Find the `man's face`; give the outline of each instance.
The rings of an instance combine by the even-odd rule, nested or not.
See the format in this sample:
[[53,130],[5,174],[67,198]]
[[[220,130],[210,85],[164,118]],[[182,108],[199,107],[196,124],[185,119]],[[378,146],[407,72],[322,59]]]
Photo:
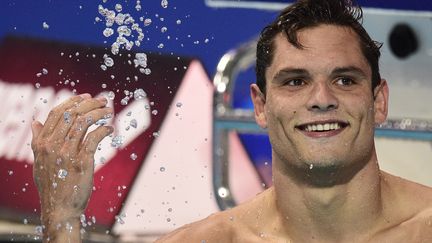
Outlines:
[[275,50],[272,65],[266,70],[267,88],[266,98],[262,95],[256,85],[251,86],[252,97],[254,101],[256,118],[259,125],[267,127],[273,150],[274,163],[281,161],[297,167],[307,168],[333,166],[346,166],[358,162],[370,160],[374,150],[373,133],[374,125],[385,120],[387,112],[387,94],[388,90],[385,81],[373,91],[371,87],[371,68],[361,51],[357,35],[351,29],[332,25],[320,25],[317,27],[304,29],[298,32],[298,39],[304,48],[298,49],[289,43],[284,35],[280,34],[275,37]]

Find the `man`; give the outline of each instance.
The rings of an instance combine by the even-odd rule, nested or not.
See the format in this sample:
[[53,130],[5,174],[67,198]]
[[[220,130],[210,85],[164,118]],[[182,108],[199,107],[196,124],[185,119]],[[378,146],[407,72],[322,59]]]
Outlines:
[[[388,88],[386,80],[380,78],[378,66],[379,46],[368,35],[361,25],[361,10],[346,0],[301,0],[282,11],[279,17],[262,31],[257,48],[257,84],[251,85],[251,95],[254,105],[256,121],[262,128],[267,128],[272,146],[273,180],[275,185],[249,201],[232,209],[217,213],[203,220],[184,226],[162,238],[157,242],[333,242],[432,242],[432,189],[388,174],[379,169],[374,143],[374,126],[385,121],[388,107]],[[84,178],[76,176],[81,186],[74,196],[72,204],[48,190],[50,180],[39,177],[44,173],[40,167],[56,160],[42,155],[37,145],[51,133],[50,145],[64,138],[69,130],[68,138],[60,151],[71,164],[93,155],[95,146],[110,130],[103,127],[86,139],[79,152],[76,150],[77,142],[72,146],[67,145],[69,140],[82,140],[83,134],[76,134],[70,124],[65,124],[59,117],[71,107],[72,101],[68,101],[60,108],[56,108],[43,127],[40,123],[34,124],[35,176],[41,191],[43,210],[42,215],[47,237],[75,237],[74,241],[79,239],[78,233],[52,232],[53,225],[69,223],[78,228],[78,216],[84,208],[90,191],[90,173]],[[76,114],[87,114],[94,111],[94,117],[100,117],[109,112],[93,99],[83,96],[78,98],[81,105],[71,110],[82,109]],[[57,209],[48,194],[61,204]]]

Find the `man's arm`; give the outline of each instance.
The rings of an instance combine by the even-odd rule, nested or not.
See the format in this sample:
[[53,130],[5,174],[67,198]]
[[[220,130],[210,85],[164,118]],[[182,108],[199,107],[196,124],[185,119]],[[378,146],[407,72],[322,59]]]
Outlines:
[[44,125],[37,121],[32,123],[32,147],[34,154],[34,165],[33,176],[39,192],[41,207],[41,219],[43,230],[43,242],[81,242],[80,229],[80,217],[87,205],[92,190],[94,165],[94,154],[100,141],[112,132],[113,128],[109,126],[101,126],[85,136],[89,127],[97,121],[112,115],[112,109],[105,107],[107,103],[106,98],[92,98],[88,93],[71,98],[54,108],[49,114]]

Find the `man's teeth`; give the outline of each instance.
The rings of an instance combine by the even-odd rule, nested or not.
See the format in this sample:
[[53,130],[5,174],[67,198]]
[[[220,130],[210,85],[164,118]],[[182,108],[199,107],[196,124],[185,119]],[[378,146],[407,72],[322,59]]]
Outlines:
[[324,123],[326,124],[321,124],[307,125],[305,129],[305,131],[310,132],[319,131],[323,131],[336,130],[340,128],[340,127],[339,123]]

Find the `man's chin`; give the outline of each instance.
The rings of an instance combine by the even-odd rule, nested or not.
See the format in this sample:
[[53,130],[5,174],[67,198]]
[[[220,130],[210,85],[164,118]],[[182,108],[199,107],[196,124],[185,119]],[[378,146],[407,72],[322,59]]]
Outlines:
[[319,159],[303,161],[300,166],[294,168],[293,175],[298,181],[304,184],[314,187],[331,187],[337,185],[348,183],[354,176],[364,165],[356,164],[346,160],[336,160],[333,158],[321,158]]

